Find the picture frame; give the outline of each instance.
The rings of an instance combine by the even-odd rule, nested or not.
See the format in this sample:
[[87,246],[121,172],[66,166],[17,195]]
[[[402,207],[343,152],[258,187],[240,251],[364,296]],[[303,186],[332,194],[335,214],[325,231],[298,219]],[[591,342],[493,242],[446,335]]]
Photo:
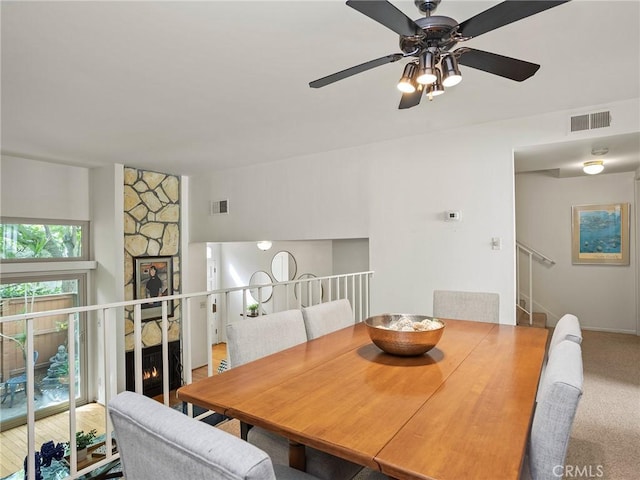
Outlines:
[[[148,298],[169,296],[173,294],[173,259],[169,256],[161,256],[155,257],[145,256],[145,257],[134,257],[134,299]],[[162,301],[141,304],[141,317],[143,322],[162,318]],[[173,318],[173,300],[168,300],[168,318]]]
[[613,203],[609,204],[579,205],[572,207],[572,264],[580,264],[630,265],[629,251],[629,203]]

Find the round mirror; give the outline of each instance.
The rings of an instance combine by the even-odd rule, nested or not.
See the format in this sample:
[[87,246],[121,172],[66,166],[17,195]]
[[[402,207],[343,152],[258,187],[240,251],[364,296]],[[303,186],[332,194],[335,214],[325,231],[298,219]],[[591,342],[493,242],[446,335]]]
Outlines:
[[276,281],[281,282],[289,281],[294,279],[296,274],[297,266],[295,259],[291,253],[286,251],[280,251],[274,255],[271,265],[271,269],[273,277]]
[[[323,296],[323,288],[321,280],[312,281],[299,283],[295,284],[294,294],[296,299],[300,298],[302,307],[306,307],[320,303]],[[316,275],[308,273],[300,275],[298,279],[301,280],[313,278],[316,278]]]
[[[266,285],[273,283],[271,278],[267,272],[263,271],[257,271],[252,274],[249,282],[249,286]],[[271,286],[260,288],[262,296],[262,303],[268,302],[271,298],[273,291],[273,287]],[[259,288],[250,288],[249,292],[252,299],[258,304],[259,292]]]

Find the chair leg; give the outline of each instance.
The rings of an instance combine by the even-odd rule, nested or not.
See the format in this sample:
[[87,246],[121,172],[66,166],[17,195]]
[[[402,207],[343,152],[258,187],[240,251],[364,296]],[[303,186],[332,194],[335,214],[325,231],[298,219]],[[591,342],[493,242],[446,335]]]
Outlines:
[[4,391],[1,402],[0,403],[4,403],[9,393],[9,386],[6,382],[4,385]]
[[247,441],[249,431],[253,426],[244,422],[240,422],[241,439]]
[[15,384],[11,384],[10,387],[10,401],[9,408],[12,408],[14,400],[15,392],[17,387]]

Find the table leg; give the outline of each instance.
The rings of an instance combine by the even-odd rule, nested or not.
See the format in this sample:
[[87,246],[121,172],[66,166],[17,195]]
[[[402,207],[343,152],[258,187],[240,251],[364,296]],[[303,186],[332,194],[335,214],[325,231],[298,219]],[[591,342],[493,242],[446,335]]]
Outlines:
[[302,471],[306,471],[306,464],[305,445],[289,440],[289,466],[298,470]]

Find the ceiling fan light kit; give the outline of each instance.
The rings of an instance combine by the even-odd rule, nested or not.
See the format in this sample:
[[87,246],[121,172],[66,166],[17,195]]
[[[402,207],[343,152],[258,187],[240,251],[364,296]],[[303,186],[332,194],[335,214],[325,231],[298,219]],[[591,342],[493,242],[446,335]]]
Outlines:
[[423,85],[433,84],[437,79],[436,70],[437,72],[436,61],[436,57],[433,52],[425,51],[420,54],[419,60],[419,64],[418,75],[416,79],[417,82]]
[[464,42],[483,34],[565,3],[570,0],[549,1],[535,0],[510,0],[504,1],[460,23],[449,17],[432,15],[442,0],[414,0],[415,5],[425,16],[414,21],[386,0],[348,0],[345,4],[398,34],[401,52],[387,55],[318,79],[309,83],[311,88],[319,88],[374,68],[406,58],[413,58],[405,66],[398,88],[403,94],[399,106],[401,110],[419,105],[423,93],[430,98],[444,93],[444,89],[457,85],[463,79],[458,65],[473,68],[519,82],[526,80],[536,73],[540,65],[468,47],[453,49],[459,42]]
[[445,87],[452,87],[456,85],[461,82],[462,78],[461,73],[458,67],[456,59],[452,55],[448,55],[443,58],[442,62],[443,74],[444,78],[443,78],[442,82]]
[[413,63],[408,63],[405,67],[403,74],[397,86],[400,91],[404,93],[412,93],[416,91],[416,87],[415,74],[418,67]]

